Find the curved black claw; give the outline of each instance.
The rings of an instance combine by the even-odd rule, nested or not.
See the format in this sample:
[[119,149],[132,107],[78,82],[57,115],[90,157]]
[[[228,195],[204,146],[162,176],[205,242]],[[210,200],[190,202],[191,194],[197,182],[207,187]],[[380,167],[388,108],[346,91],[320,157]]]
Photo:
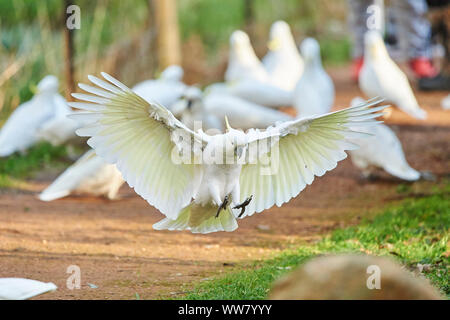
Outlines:
[[251,202],[253,195],[252,195],[245,200],[245,201],[240,204],[232,208],[235,209],[241,209],[241,211],[237,218],[239,218],[244,214],[246,207]]
[[227,194],[224,198],[223,202],[222,203],[219,207],[218,209],[215,217],[218,218],[219,214],[220,214],[221,210],[225,210],[228,205],[229,200],[229,196]]

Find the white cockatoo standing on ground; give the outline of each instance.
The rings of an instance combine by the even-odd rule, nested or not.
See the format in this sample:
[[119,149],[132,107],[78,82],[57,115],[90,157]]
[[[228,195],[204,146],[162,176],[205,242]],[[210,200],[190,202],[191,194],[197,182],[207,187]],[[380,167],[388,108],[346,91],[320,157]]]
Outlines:
[[297,111],[297,116],[301,117],[324,114],[330,112],[333,106],[335,97],[335,91],[333,82],[322,66],[319,43],[314,38],[306,38],[301,44],[300,48],[304,61],[304,68],[303,73],[296,86],[294,93],[293,104]]
[[256,55],[247,34],[240,30],[238,30],[233,32],[230,38],[230,46],[228,64],[225,74],[225,82],[234,82],[244,80],[250,80],[265,83],[271,83],[270,78],[264,67]]
[[31,298],[48,292],[54,291],[58,288],[54,283],[46,283],[35,280],[20,278],[0,278],[0,300],[23,300]]
[[[369,177],[373,169],[377,168],[381,168],[390,174],[401,179],[409,181],[416,181],[421,177],[421,173],[410,167],[406,160],[400,141],[394,132],[387,126],[382,123],[376,126],[352,127],[350,129],[363,132],[373,135],[368,138],[358,139],[351,139],[352,142],[360,146],[358,149],[349,151],[353,164],[357,167],[362,170],[364,176]],[[359,97],[357,97],[352,100],[351,106],[360,106],[365,104],[365,100]]]
[[230,83],[215,83],[210,85],[204,90],[206,94],[213,93],[221,93],[231,95],[259,105],[271,108],[277,108],[285,106],[292,106],[292,92],[288,91],[267,83],[258,82],[247,79]]
[[181,66],[175,65],[171,65],[163,71],[158,79],[153,79],[144,81],[137,84],[132,88],[133,91],[149,102],[156,102],[167,106],[170,108],[172,104],[176,102],[183,94],[187,87],[182,81],[184,72]]
[[230,49],[228,65],[225,75],[225,84],[219,83],[209,86],[207,92],[212,89],[217,90],[231,94],[260,105],[275,108],[282,106],[288,106],[292,104],[292,93],[272,84],[271,78],[256,55],[250,42],[248,35],[244,31],[237,30],[230,36]]
[[278,122],[292,120],[292,117],[282,112],[259,105],[232,95],[221,93],[209,93],[204,99],[205,110],[210,113],[215,115],[218,118],[223,120],[226,115],[233,127],[245,130],[252,128],[266,128]]
[[272,24],[270,31],[270,37],[268,45],[269,51],[263,59],[262,62],[270,77],[273,84],[289,91],[293,91],[301,76],[303,69],[303,60],[298,50],[289,26],[285,21],[277,21]]
[[426,111],[421,109],[415,97],[412,89],[406,76],[389,56],[381,35],[378,31],[370,30],[365,35],[364,61],[359,76],[359,85],[361,90],[369,97],[380,97],[395,104],[399,109],[413,117],[421,120],[426,119],[427,115]]
[[32,99],[18,106],[14,111],[0,130],[0,157],[6,157],[18,151],[23,152],[40,140],[38,132],[47,122],[69,109],[65,100],[58,92],[59,83],[57,78],[52,75],[48,75],[41,80],[37,87],[37,92]]
[[39,199],[43,201],[52,201],[73,194],[84,194],[98,196],[105,196],[109,199],[114,199],[124,181],[121,174],[113,164],[106,163],[101,157],[97,156],[94,150],[90,150],[68,168],[49,186],[39,195]]
[[336,167],[338,161],[347,157],[344,151],[357,147],[347,141],[350,137],[360,134],[350,130],[351,126],[373,125],[383,107],[372,107],[378,101],[324,115],[283,122],[264,131],[252,129],[246,133],[233,129],[227,124],[226,133],[211,136],[200,131],[194,132],[177,120],[171,112],[161,105],[145,101],[123,84],[106,73],[102,73],[104,80],[92,76],[88,78],[100,88],[89,91],[93,96],[83,98],[84,102],[70,103],[74,107],[88,112],[71,116],[92,122],[85,127],[77,130],[77,134],[90,137],[88,144],[95,149],[96,153],[110,163],[115,164],[127,182],[134,190],[167,217],[152,226],[156,229],[187,230],[196,233],[206,233],[218,231],[233,231],[238,227],[236,219],[252,215],[276,205],[280,206],[297,195],[317,177]]
[[189,87],[185,92],[180,100],[173,104],[171,110],[174,115],[185,125],[192,130],[194,130],[196,123],[202,126],[199,129],[205,130],[216,129],[221,132],[223,128],[223,120],[210,112],[205,108],[202,91],[196,87]]

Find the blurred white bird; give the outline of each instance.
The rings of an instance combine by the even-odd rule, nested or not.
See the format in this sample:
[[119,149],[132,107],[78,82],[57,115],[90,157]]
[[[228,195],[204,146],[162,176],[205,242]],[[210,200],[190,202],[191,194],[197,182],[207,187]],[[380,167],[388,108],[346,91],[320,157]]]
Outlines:
[[289,26],[285,21],[277,21],[272,24],[270,31],[270,37],[268,45],[269,51],[263,59],[262,62],[270,77],[273,84],[289,91],[293,90],[301,76],[303,69],[303,60],[298,50]]
[[225,93],[212,93],[207,95],[204,99],[205,110],[210,113],[215,115],[218,118],[223,120],[226,115],[233,127],[245,130],[252,128],[266,128],[273,125],[278,122],[292,120],[292,117],[282,112],[268,108],[234,96]]
[[244,80],[250,80],[265,83],[270,83],[270,78],[254,51],[247,34],[240,30],[238,30],[233,32],[230,38],[230,47],[228,65],[225,74],[225,78],[226,82],[234,82]]
[[222,121],[223,117],[219,119],[217,116],[208,111],[204,104],[202,91],[198,88],[194,87],[189,87],[185,92],[180,100],[173,104],[171,110],[174,115],[185,125],[192,130],[197,130],[195,121],[201,126],[197,129],[207,130],[216,129],[222,132],[223,126]]
[[259,128],[265,128],[281,121],[292,120],[292,117],[282,112],[261,106],[235,96],[222,92],[213,92],[204,95],[198,88],[183,96],[185,97],[177,103],[177,107],[171,108],[174,114],[180,109],[184,110],[182,116],[178,118],[181,122],[194,131],[194,121],[202,121],[203,125],[203,129],[207,130],[213,128],[223,131],[223,120],[226,115],[233,126],[240,129]]
[[40,138],[37,133],[41,129],[43,125],[55,117],[69,108],[64,98],[58,94],[58,88],[59,84],[58,79],[54,76],[50,75],[43,78],[39,83],[37,87],[38,91],[31,100],[18,106],[11,115],[1,129],[0,134],[0,157],[8,156],[18,151],[23,152],[37,142]]
[[415,118],[420,119],[426,119],[427,115],[426,111],[420,108],[406,76],[389,56],[380,33],[372,29],[365,34],[364,62],[359,77],[359,85],[361,90],[369,97],[380,97],[395,104],[398,108]]
[[345,141],[355,134],[349,127],[375,124],[374,119],[383,107],[370,107],[378,102],[342,110],[326,115],[284,122],[264,131],[250,130],[246,133],[231,128],[228,124],[226,133],[210,136],[200,131],[196,133],[189,129],[174,117],[172,113],[159,104],[146,102],[123,84],[106,73],[101,73],[106,81],[90,76],[90,80],[103,89],[89,90],[94,95],[85,102],[97,98],[99,103],[71,103],[73,107],[88,111],[83,115],[78,113],[75,117],[90,120],[92,124],[76,131],[80,136],[91,136],[87,143],[109,162],[116,164],[126,181],[140,195],[168,217],[153,225],[154,229],[187,230],[196,233],[205,233],[219,231],[233,231],[238,227],[236,218],[242,218],[276,205],[280,206],[297,195],[317,177],[336,167],[338,161],[346,157],[345,151],[356,146]]
[[230,36],[230,49],[228,65],[225,75],[226,84],[216,84],[209,86],[205,93],[212,90],[225,92],[260,105],[276,108],[282,106],[288,106],[292,104],[292,93],[282,89],[272,84],[269,75],[257,57],[251,45],[248,35],[244,31],[237,30]]
[[80,128],[83,124],[67,117],[69,114],[77,113],[71,109],[65,101],[66,108],[60,108],[53,118],[46,122],[38,129],[36,133],[38,140],[48,141],[55,146],[61,145],[68,142],[81,141],[80,137],[75,134],[76,129]]
[[450,110],[450,94],[448,95],[444,98],[443,98],[441,102],[442,108],[446,110]]
[[206,87],[204,91],[206,94],[215,93],[221,93],[235,96],[261,106],[272,108],[276,108],[284,106],[292,106],[292,93],[270,84],[249,80],[242,80],[231,83],[215,83]]
[[[405,158],[401,143],[397,136],[389,127],[383,124],[375,126],[356,127],[352,125],[351,129],[356,131],[365,132],[372,135],[368,138],[362,139],[351,139],[351,141],[361,147],[358,149],[349,151],[353,164],[357,167],[362,170],[364,176],[369,177],[374,168],[381,168],[390,174],[401,179],[409,181],[414,181],[420,179],[421,173],[410,167]],[[359,97],[357,97],[352,100],[351,106],[360,106],[365,104],[365,100]]]
[[303,74],[298,82],[294,93],[293,104],[297,111],[297,115],[301,117],[323,114],[330,112],[334,103],[335,93],[333,82],[322,66],[319,43],[314,38],[306,38],[302,43],[300,47],[305,64]]
[[48,187],[39,195],[39,199],[43,201],[52,201],[69,195],[73,193],[78,194],[87,194],[97,196],[105,196],[109,199],[114,199],[124,181],[122,178],[121,173],[117,170],[115,165],[106,163],[102,158],[97,156],[94,150],[90,150],[68,168]]
[[179,65],[171,65],[163,71],[158,79],[146,80],[135,85],[132,90],[149,102],[156,102],[165,105],[169,107],[181,97],[187,86],[182,81],[184,71]]
[[34,280],[21,278],[0,278],[0,300],[23,300],[28,299],[41,294],[56,290],[57,286],[52,283],[46,283]]

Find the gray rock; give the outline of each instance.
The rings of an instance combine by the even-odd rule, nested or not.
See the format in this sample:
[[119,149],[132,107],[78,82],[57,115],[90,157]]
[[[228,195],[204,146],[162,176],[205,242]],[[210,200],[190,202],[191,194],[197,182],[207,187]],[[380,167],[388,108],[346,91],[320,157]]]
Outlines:
[[[415,277],[391,259],[381,257],[362,255],[333,255],[314,258],[301,266],[296,270],[281,279],[276,281],[269,295],[269,299],[285,299],[289,300],[306,299],[326,299],[341,300],[345,299],[384,300],[397,299],[401,300],[420,299],[443,299],[438,291],[424,278]],[[379,273],[379,284],[375,279]]]

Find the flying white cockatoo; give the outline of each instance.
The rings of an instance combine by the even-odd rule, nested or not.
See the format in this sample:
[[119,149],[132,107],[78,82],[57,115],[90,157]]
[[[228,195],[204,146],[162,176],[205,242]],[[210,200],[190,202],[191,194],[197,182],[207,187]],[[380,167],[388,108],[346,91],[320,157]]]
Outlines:
[[380,97],[389,102],[393,103],[400,109],[413,117],[421,120],[426,119],[427,115],[426,111],[421,109],[416,99],[406,76],[389,56],[381,35],[377,30],[371,30],[366,32],[365,36],[364,61],[359,77],[359,85],[361,90],[369,97]]
[[214,128],[223,131],[223,120],[226,115],[231,123],[234,127],[241,129],[258,128],[265,128],[278,122],[283,121],[292,120],[292,117],[282,112],[261,106],[224,92],[211,92],[203,94],[197,87],[195,90],[189,90],[180,101],[175,104],[171,110],[174,115],[179,114],[179,110],[183,110],[181,116],[176,117],[190,129],[194,129],[194,121],[201,121],[203,130],[206,130]]
[[45,283],[40,281],[28,279],[20,278],[0,278],[0,300],[23,300],[28,299],[41,294],[53,291],[57,289],[56,285],[52,283]]
[[277,21],[272,24],[270,31],[270,37],[268,45],[269,50],[263,59],[262,62],[270,77],[273,84],[289,91],[294,90],[295,87],[302,74],[303,68],[303,60],[298,50],[289,26],[285,21]]
[[110,163],[116,164],[123,177],[134,190],[167,217],[152,226],[159,230],[189,230],[194,233],[206,233],[220,231],[233,231],[238,227],[236,219],[252,215],[276,205],[280,206],[297,195],[317,177],[336,167],[338,161],[347,157],[344,151],[357,147],[347,141],[351,136],[360,134],[349,129],[350,126],[372,125],[384,107],[371,107],[381,101],[373,101],[362,106],[349,108],[325,115],[283,122],[263,131],[251,129],[247,133],[231,128],[227,122],[226,133],[209,136],[201,131],[194,132],[178,121],[168,109],[156,103],[148,103],[123,84],[106,73],[101,73],[105,80],[92,76],[87,77],[100,88],[89,91],[93,96],[81,98],[86,102],[75,102],[70,105],[88,112],[71,116],[91,122],[85,127],[77,130],[77,135],[90,137],[88,144],[95,149],[96,153]]
[[117,169],[115,165],[106,163],[101,157],[97,156],[94,150],[90,150],[68,168],[49,186],[39,195],[39,199],[43,201],[52,201],[73,194],[85,194],[97,196],[105,196],[109,199],[114,199],[124,181],[120,173]]
[[[374,168],[381,168],[390,174],[401,179],[409,181],[415,181],[421,178],[421,173],[410,167],[405,157],[400,140],[390,128],[382,123],[376,126],[362,126],[360,127],[352,126],[351,129],[357,131],[364,132],[373,135],[367,138],[362,138],[351,139],[352,142],[360,146],[358,149],[349,151],[353,164],[357,167],[362,170],[364,176],[369,177]],[[365,100],[359,97],[355,97],[352,101],[351,105],[355,107],[365,105]]]
[[330,112],[334,104],[335,92],[333,82],[322,66],[319,43],[314,38],[306,38],[301,44],[300,48],[302,55],[304,58],[304,68],[303,73],[296,86],[294,93],[293,104],[297,111],[297,115],[301,117],[324,114]]
[[58,89],[59,83],[57,78],[52,75],[48,75],[41,80],[37,87],[37,92],[32,99],[18,106],[14,111],[0,130],[0,157],[6,157],[18,151],[22,153],[41,139],[37,133],[42,128],[44,124],[53,119],[57,115],[64,112],[69,108],[64,98],[58,94]]
[[144,81],[137,84],[132,88],[133,91],[149,102],[156,102],[165,105],[169,108],[182,96],[187,87],[182,81],[184,72],[181,66],[175,65],[171,65],[163,71],[158,79],[153,79]]

